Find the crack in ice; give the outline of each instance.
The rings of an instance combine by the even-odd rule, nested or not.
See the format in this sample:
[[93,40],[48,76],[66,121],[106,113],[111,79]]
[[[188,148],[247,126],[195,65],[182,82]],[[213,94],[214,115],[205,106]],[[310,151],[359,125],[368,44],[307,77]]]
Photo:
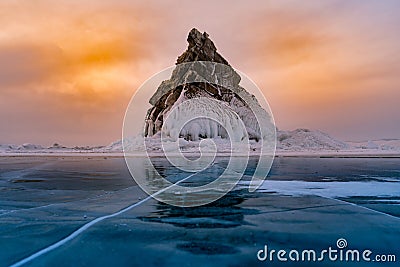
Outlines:
[[147,197],[142,200],[127,207],[117,212],[99,217],[87,223],[76,230],[66,237],[49,246],[48,246],[33,254],[9,266],[11,267],[16,267],[21,266],[61,246],[72,240],[95,224],[102,221],[122,214],[140,205],[158,195],[162,193],[172,187],[190,178],[196,174],[192,174],[185,178]]

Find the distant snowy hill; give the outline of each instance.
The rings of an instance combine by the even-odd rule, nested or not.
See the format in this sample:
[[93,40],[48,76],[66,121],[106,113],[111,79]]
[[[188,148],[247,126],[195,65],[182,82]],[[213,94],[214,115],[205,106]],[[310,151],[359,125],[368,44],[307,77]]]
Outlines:
[[59,153],[82,152],[102,152],[100,151],[106,147],[104,146],[100,146],[92,147],[88,146],[82,147],[77,146],[73,147],[67,147],[56,143],[49,147],[44,147],[41,145],[26,143],[21,145],[9,144],[0,144],[0,153]]
[[400,150],[400,139],[377,139],[377,140],[357,141],[348,141],[347,143],[351,145],[353,147],[359,149],[376,149],[388,151],[393,150]]

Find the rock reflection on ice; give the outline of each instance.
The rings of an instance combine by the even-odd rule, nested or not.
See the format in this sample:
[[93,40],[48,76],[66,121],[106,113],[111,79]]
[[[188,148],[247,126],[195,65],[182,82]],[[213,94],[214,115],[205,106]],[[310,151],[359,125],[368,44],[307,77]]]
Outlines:
[[149,215],[140,217],[139,219],[146,221],[172,224],[175,226],[187,228],[226,228],[235,227],[248,224],[244,219],[246,215],[258,214],[258,210],[254,209],[245,208],[238,206],[246,199],[240,194],[239,190],[228,194],[216,201],[210,204],[198,207],[185,208],[172,206],[164,203],[158,202],[156,206],[156,211],[149,214]]
[[[198,206],[212,202],[218,199],[234,188],[241,178],[247,167],[247,158],[231,157],[227,160],[215,161],[215,158],[206,156],[191,160],[184,157],[174,157],[173,160],[164,158],[130,157],[125,158],[130,171],[135,180],[144,191],[158,200],[172,205],[189,207]],[[187,169],[187,165],[192,165],[193,168]]]

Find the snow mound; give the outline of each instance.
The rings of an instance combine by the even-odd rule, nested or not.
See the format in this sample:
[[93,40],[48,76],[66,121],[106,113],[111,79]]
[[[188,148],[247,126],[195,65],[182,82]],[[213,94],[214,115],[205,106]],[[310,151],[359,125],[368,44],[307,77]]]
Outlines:
[[[299,129],[291,131],[277,131],[277,152],[282,151],[294,151],[298,152],[317,151],[332,151],[347,150],[352,148],[350,145],[342,141],[336,139],[327,134],[317,130]],[[161,152],[163,146],[166,150],[173,141],[173,140],[164,139],[164,143],[162,146],[159,135],[151,137],[144,137],[140,136],[126,140],[127,144],[127,150],[131,152],[138,151],[144,151],[144,149],[149,152]],[[199,138],[192,141],[188,141],[180,137],[179,142],[180,149],[184,152],[198,152],[201,141],[206,139]],[[237,145],[234,141],[231,145],[230,139],[224,139],[220,137],[211,138],[216,145],[218,152],[228,152]],[[250,139],[250,151],[260,151],[260,143]],[[122,148],[122,144],[118,142],[109,146],[108,149],[112,150]],[[146,142],[146,147],[144,146],[144,142]]]
[[350,145],[342,141],[336,139],[327,134],[317,130],[301,129],[297,129],[292,131],[278,131],[277,138],[277,149],[287,151],[296,151],[335,150],[340,150],[352,148]]
[[40,145],[33,144],[29,143],[24,143],[26,144],[23,144],[17,147],[18,150],[37,150],[42,149],[44,148]]
[[0,152],[9,152],[17,150],[18,146],[13,144],[0,144]]
[[400,139],[395,139],[391,138],[393,139],[382,139],[363,141],[349,141],[348,143],[352,146],[357,149],[368,150],[373,150],[394,151],[400,151]]

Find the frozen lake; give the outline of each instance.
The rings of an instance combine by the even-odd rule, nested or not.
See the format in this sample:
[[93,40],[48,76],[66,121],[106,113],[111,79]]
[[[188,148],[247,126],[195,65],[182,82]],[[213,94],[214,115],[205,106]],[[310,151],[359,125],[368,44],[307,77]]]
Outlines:
[[[369,249],[375,254],[397,254],[397,265],[400,258],[400,158],[346,158],[280,157],[275,160],[268,179],[256,193],[249,193],[246,178],[230,193],[216,202],[201,207],[189,208],[180,208],[161,203],[153,199],[146,199],[147,195],[136,184],[128,172],[122,156],[0,156],[0,266],[8,266],[23,260],[39,251],[47,252],[30,258],[26,266],[111,266],[249,266],[254,265],[265,266],[272,263],[259,261],[256,253],[266,245],[274,249],[311,249],[320,250],[335,245],[338,238],[346,238],[349,248],[364,250]],[[180,172],[174,169],[162,158],[153,158],[157,169],[172,180],[179,178]],[[215,160],[214,169],[202,174],[205,180],[221,172],[226,164],[228,158],[220,157]],[[360,266],[360,262],[323,261],[323,266]],[[186,185],[197,184],[203,179],[201,174],[185,182]],[[246,174],[250,176],[257,159],[251,159]],[[296,262],[300,266],[322,266],[322,263]],[[273,265],[292,266],[293,262],[275,262]],[[49,246],[63,240],[54,250]],[[118,214],[114,214],[130,205],[131,208]],[[396,262],[382,264],[396,267]],[[373,262],[365,262],[365,266],[373,266]],[[89,222],[103,217],[99,222]]]

